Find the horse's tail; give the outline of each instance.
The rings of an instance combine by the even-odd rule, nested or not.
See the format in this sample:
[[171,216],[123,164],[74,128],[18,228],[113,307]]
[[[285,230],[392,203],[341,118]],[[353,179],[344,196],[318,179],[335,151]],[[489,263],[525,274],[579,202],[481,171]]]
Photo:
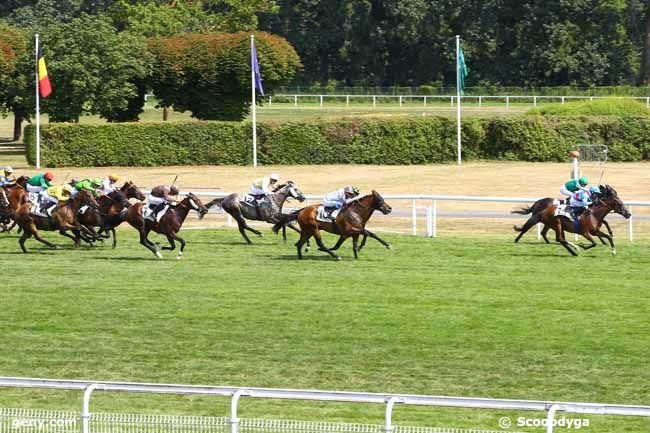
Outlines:
[[529,214],[533,212],[533,206],[528,206],[526,207],[520,208],[519,210],[515,210],[511,211],[512,214],[516,214],[525,215]]
[[519,226],[514,225],[513,224],[513,229],[518,232],[520,232],[524,229],[522,228],[517,227]]
[[301,209],[288,214],[281,214],[277,217],[278,221],[274,225],[271,230],[276,234],[285,226],[290,223],[297,220],[299,214]]
[[221,206],[221,204],[224,199],[225,198],[217,198],[213,200],[206,204],[205,203],[205,207],[209,209],[214,206],[222,207]]

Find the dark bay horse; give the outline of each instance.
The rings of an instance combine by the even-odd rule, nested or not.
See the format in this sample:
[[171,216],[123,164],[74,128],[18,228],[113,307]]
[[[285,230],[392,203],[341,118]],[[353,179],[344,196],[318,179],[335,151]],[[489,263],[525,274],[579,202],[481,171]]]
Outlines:
[[[4,197],[9,205],[0,212],[0,224],[2,224],[2,229],[0,231],[9,233],[14,228],[16,224],[13,217],[20,204],[28,202],[28,195],[26,191],[26,183],[30,178],[27,176],[20,176],[13,185],[7,185],[1,188],[0,192]],[[6,226],[12,224],[8,227]]]
[[[513,229],[519,233],[518,235],[513,242],[517,243],[525,233],[541,221],[542,212],[551,206],[553,206],[555,199],[548,197],[538,200],[530,206],[525,207],[511,212],[512,214],[531,215],[521,228],[514,224]],[[541,236],[547,244],[551,242],[547,239],[547,234],[550,228],[548,225],[545,225],[541,231]],[[606,228],[610,237],[613,237],[613,233],[607,221],[603,219],[602,223]],[[604,245],[605,241],[603,237],[597,236]]]
[[[128,200],[133,198],[143,202],[146,198],[136,185],[131,181],[126,181],[120,189],[98,197],[99,209],[89,209],[79,217],[81,224],[99,237],[106,239],[112,235],[112,248],[116,248],[116,236],[115,227],[119,226],[124,220],[125,216],[124,210],[132,205]],[[94,227],[100,227],[99,232],[95,232]],[[104,232],[110,232],[110,234],[104,234]]]
[[[353,241],[353,250],[355,258],[358,258],[358,239],[360,235],[373,237],[386,245],[386,243],[379,239],[372,233],[365,229],[366,224],[376,209],[385,214],[391,213],[392,209],[384,200],[379,193],[373,190],[372,193],[352,202],[338,214],[334,223],[320,221],[316,218],[319,205],[314,205],[303,208],[292,213],[281,216],[280,221],[274,225],[273,230],[276,234],[284,224],[297,220],[301,230],[301,236],[296,245],[299,259],[302,259],[302,248],[309,240],[313,236],[321,250],[326,252],[339,261],[340,257],[333,252],[341,246],[345,240],[351,237]],[[328,249],[322,241],[320,229],[340,236],[336,244],[332,249]]]
[[[282,213],[282,208],[285,202],[289,198],[294,198],[301,202],[305,200],[304,195],[292,181],[289,181],[284,184],[278,185],[273,192],[269,196],[270,207],[261,209],[252,204],[243,201],[240,195],[236,193],[231,194],[225,197],[214,199],[205,205],[208,209],[215,205],[220,207],[234,218],[238,225],[239,231],[248,244],[253,244],[245,232],[247,230],[259,236],[263,236],[261,232],[251,227],[247,224],[246,219],[253,220],[263,221],[274,224],[280,221],[278,218]],[[283,233],[283,237],[286,241],[286,226],[288,226],[296,231],[299,231],[290,224],[282,225]]]
[[628,219],[631,215],[613,187],[606,185],[600,187],[600,193],[594,193],[592,196],[593,205],[580,216],[577,226],[569,217],[555,215],[556,204],[549,207],[542,212],[540,222],[548,226],[556,232],[556,240],[570,252],[574,256],[578,256],[578,249],[576,245],[566,240],[565,236],[565,232],[576,233],[583,236],[590,241],[590,245],[578,245],[585,250],[596,246],[593,236],[602,237],[609,241],[612,254],[615,255],[616,251],[612,237],[600,230],[604,219],[611,211],[617,213]]
[[158,222],[145,219],[142,214],[142,208],[146,204],[139,202],[129,207],[125,217],[126,221],[140,233],[140,243],[152,252],[157,257],[162,259],[162,255],[154,243],[149,240],[148,236],[151,231],[165,235],[170,245],[169,247],[162,247],[163,250],[175,250],[175,240],[181,244],[177,259],[181,259],[186,244],[185,240],[177,235],[181,228],[190,210],[194,210],[198,212],[201,219],[208,211],[207,207],[192,193],[188,193],[184,199],[179,202],[177,206],[170,207]]
[[[31,214],[31,210],[32,204],[28,202],[21,204],[16,211],[14,218],[19,227],[23,230],[19,243],[23,252],[26,253],[27,251],[24,245],[25,241],[32,236],[41,243],[51,247],[55,247],[55,245],[47,241],[40,235],[39,230],[54,231],[59,231],[60,234],[74,240],[76,247],[80,246],[81,232],[84,228],[79,222],[77,218],[79,210],[82,206],[89,206],[93,208],[97,208],[98,204],[90,193],[86,191],[80,191],[74,198],[63,202],[59,202],[53,212],[51,217],[44,217]],[[67,234],[66,231],[72,231],[74,236]]]

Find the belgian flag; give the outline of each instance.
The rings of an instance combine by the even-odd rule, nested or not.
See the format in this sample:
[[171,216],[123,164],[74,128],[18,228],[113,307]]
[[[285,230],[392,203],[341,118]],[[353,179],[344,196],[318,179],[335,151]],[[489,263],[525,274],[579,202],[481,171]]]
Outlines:
[[38,62],[38,74],[40,97],[45,98],[51,94],[52,90],[47,70],[46,65],[40,46],[39,45],[37,54]]

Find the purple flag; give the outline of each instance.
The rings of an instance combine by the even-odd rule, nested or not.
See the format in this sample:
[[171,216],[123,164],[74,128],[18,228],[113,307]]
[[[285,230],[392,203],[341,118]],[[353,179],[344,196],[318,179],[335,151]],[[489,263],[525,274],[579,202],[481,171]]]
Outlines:
[[261,75],[259,70],[259,66],[258,62],[257,53],[254,42],[252,42],[251,61],[255,76],[255,85],[257,89],[258,89],[262,96],[264,96],[264,91],[262,85]]

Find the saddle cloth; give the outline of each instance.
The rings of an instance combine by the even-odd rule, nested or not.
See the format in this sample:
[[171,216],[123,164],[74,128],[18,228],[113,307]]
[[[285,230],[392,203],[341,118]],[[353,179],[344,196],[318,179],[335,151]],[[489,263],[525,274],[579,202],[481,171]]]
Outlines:
[[328,210],[322,205],[318,207],[317,214],[317,220],[323,222],[335,222],[337,215],[340,213],[340,209],[336,209],[332,211],[331,215],[330,216]]
[[28,193],[28,199],[31,205],[30,214],[37,216],[46,217],[50,216],[45,213],[46,212],[41,212],[41,196],[37,193]]
[[154,217],[153,212],[149,206],[150,205],[145,205],[143,206],[142,207],[142,215],[145,220],[147,220],[159,222],[169,209],[170,207],[169,205],[165,205],[163,209],[156,215],[155,220]]
[[571,220],[573,220],[573,215],[569,212],[571,211],[567,210],[568,206],[564,204],[556,204],[555,201],[553,202],[556,206],[554,213],[554,216],[564,216],[570,219]]

